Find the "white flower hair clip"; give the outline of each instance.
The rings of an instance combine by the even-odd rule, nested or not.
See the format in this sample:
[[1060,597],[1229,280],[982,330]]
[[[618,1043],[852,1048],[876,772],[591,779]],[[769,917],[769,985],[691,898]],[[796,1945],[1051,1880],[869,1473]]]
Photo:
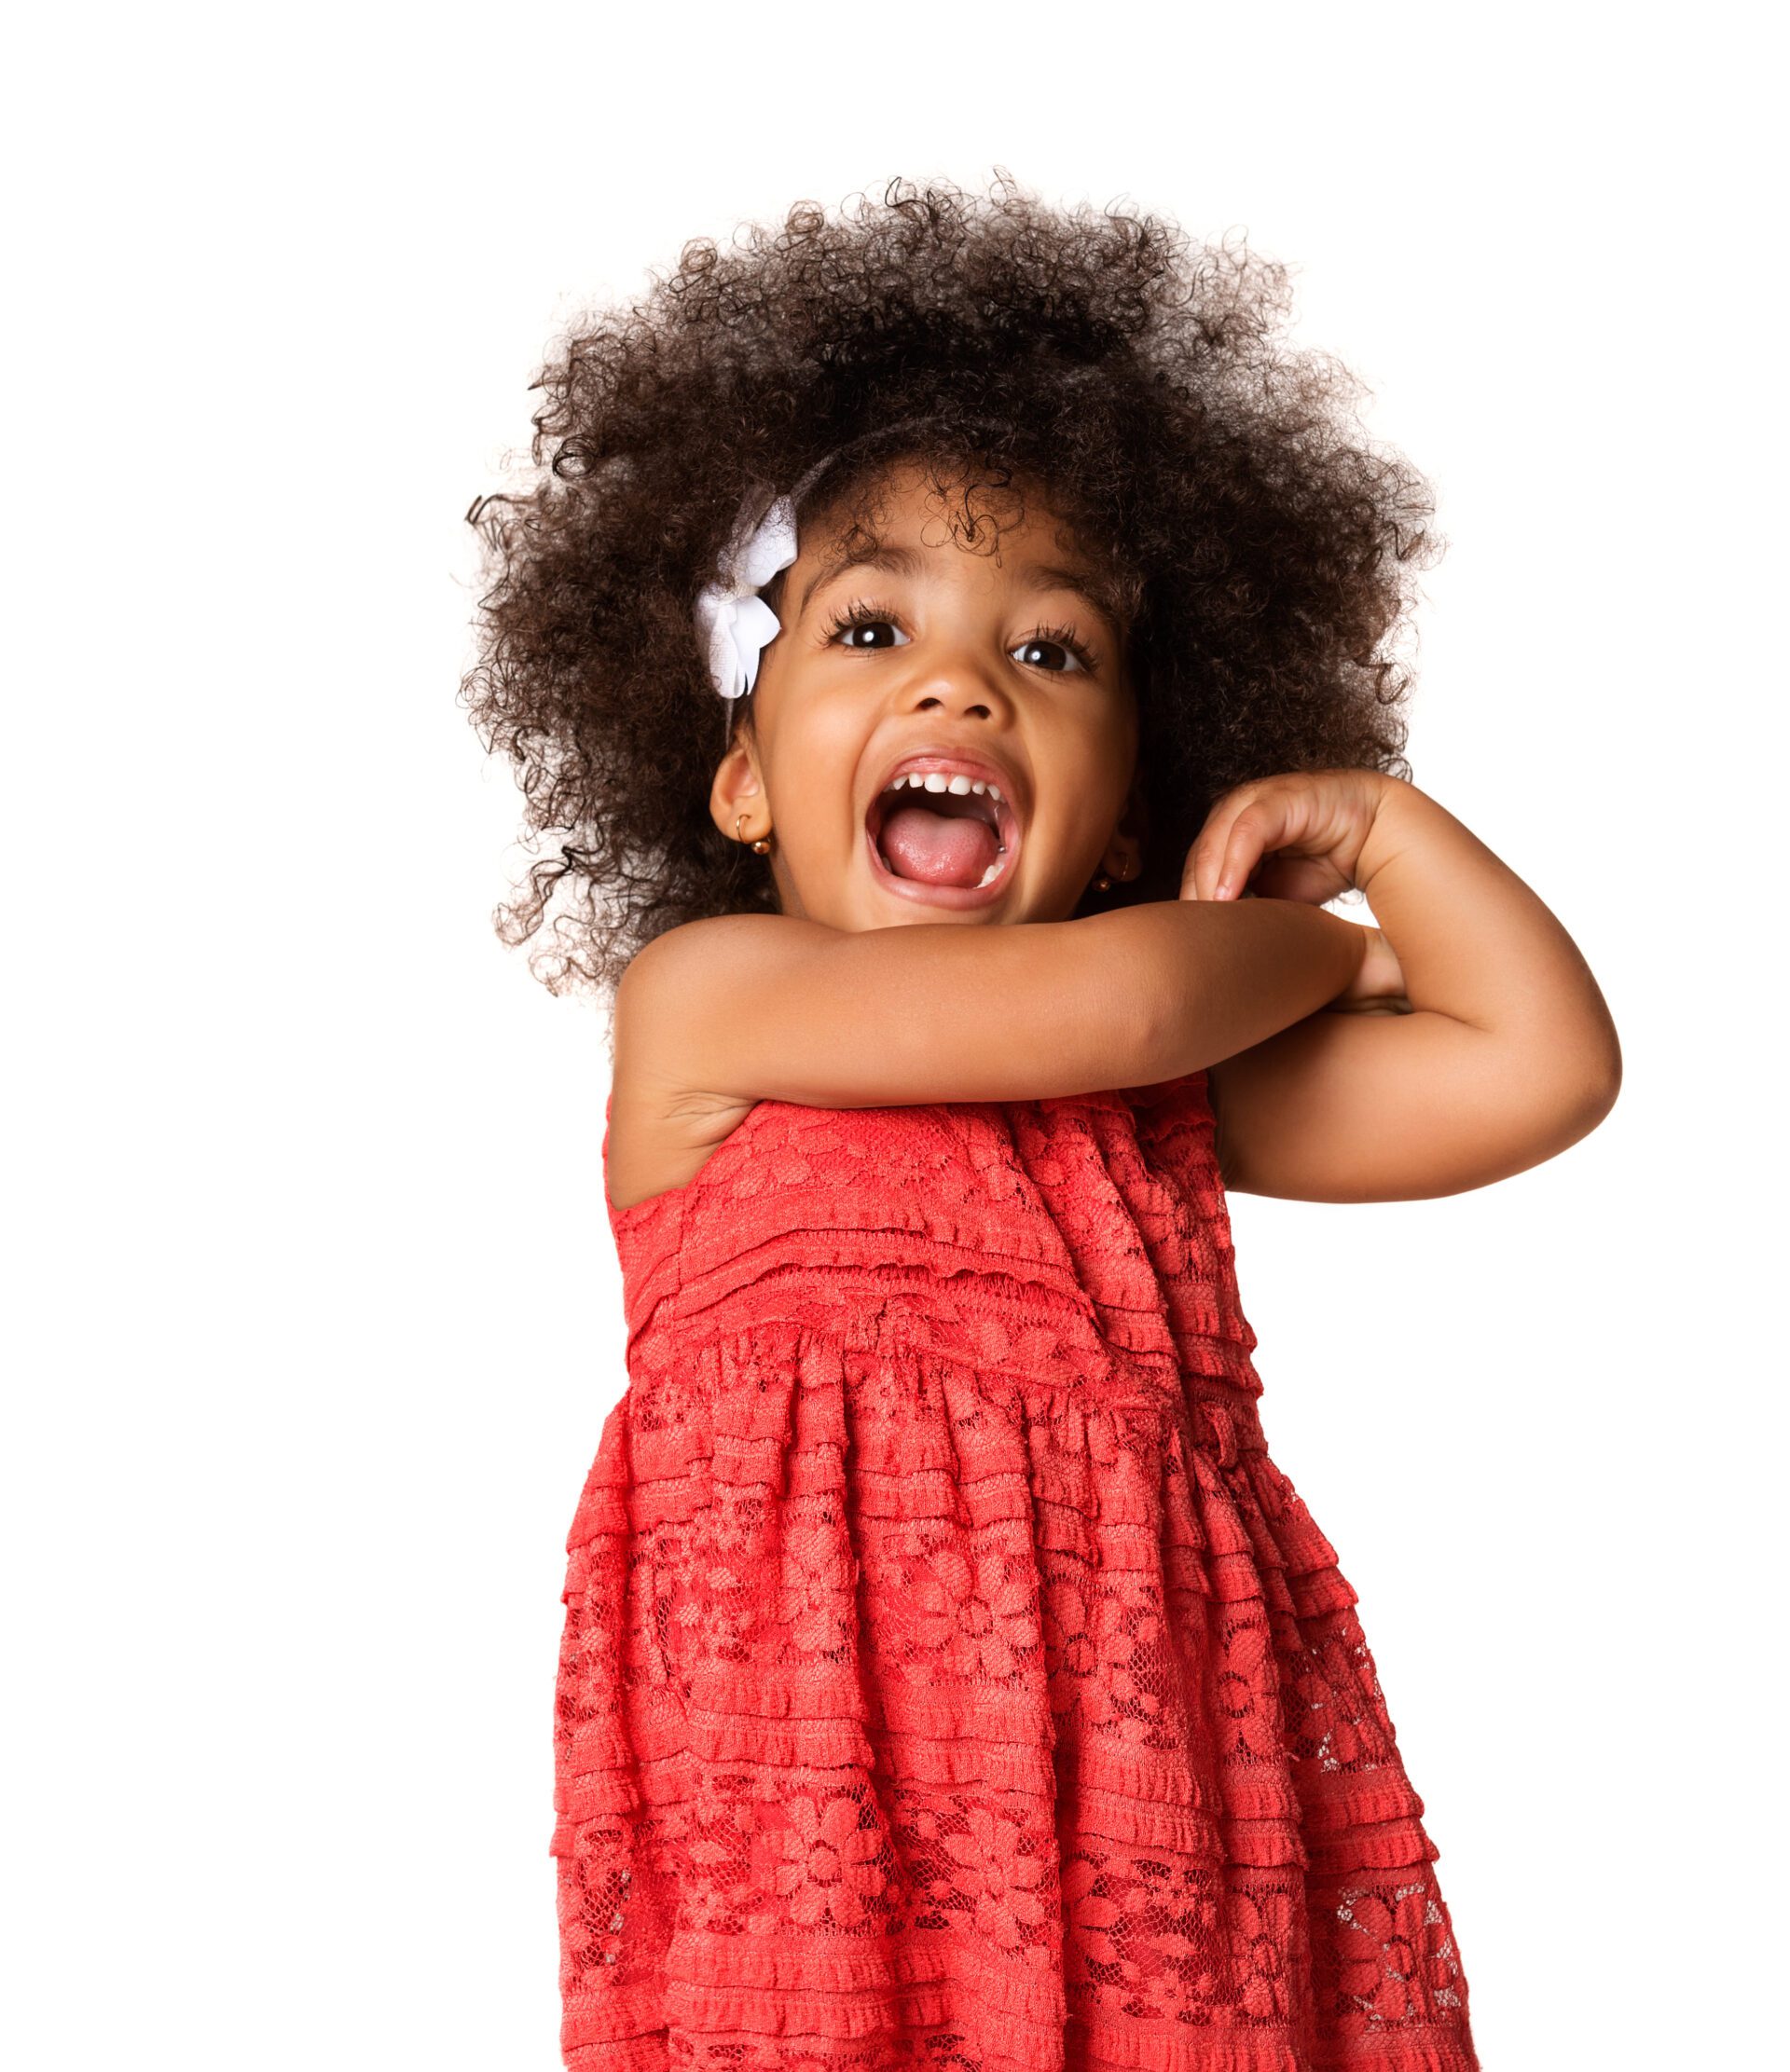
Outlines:
[[797,556],[793,493],[775,498],[754,526],[749,522],[759,498],[748,497],[723,558],[721,577],[701,590],[695,603],[695,619],[715,689],[723,699],[734,700],[753,689],[763,649],[781,632],[780,621],[757,592]]
[[802,474],[787,494],[775,496],[765,509],[763,485],[746,496],[722,559],[718,578],[699,591],[694,615],[715,690],[724,699],[735,700],[754,688],[762,652],[782,630],[778,617],[756,593],[797,557],[795,506],[838,456],[869,441],[906,433],[935,420],[929,417],[912,417],[850,439],[824,455]]

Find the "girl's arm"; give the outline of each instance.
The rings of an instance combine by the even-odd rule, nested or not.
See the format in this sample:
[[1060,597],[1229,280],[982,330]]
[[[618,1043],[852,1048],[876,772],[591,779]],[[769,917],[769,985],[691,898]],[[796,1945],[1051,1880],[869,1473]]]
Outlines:
[[685,924],[649,942],[625,971],[615,998],[613,1108],[627,1108],[629,1138],[657,1137],[642,1159],[663,1166],[680,1143],[696,1148],[725,1134],[743,1108],[763,1098],[840,1107],[1053,1097],[1160,1081],[1193,1071],[1284,1028],[1347,990],[1362,964],[1369,929],[1298,900],[1255,899],[1237,903],[1150,902],[1083,919],[1007,925],[916,924],[846,932],[801,917],[731,915]]
[[1386,777],[1354,874],[1403,971],[1411,1013],[1380,1016],[1315,1012],[1214,1067],[1210,1079],[1225,1184],[1240,1191],[1330,1202],[1429,1198],[1480,1187],[1549,1159],[1588,1133],[1611,1109],[1621,1083],[1620,1048],[1609,1010],[1578,949],[1545,903],[1459,821],[1416,787]]

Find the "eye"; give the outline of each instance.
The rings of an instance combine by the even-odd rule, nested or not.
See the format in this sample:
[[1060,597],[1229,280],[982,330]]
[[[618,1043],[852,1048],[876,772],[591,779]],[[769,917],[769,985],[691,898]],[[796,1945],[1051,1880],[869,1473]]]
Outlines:
[[[899,644],[908,644],[910,637],[902,631],[899,614],[888,605],[866,598],[834,613],[822,629],[823,645],[841,644],[852,652],[886,652]],[[1095,673],[1099,666],[1094,652],[1067,627],[1041,624],[1010,652],[1027,666],[1053,674]],[[900,638],[885,640],[872,637],[884,633]]]
[[[1051,673],[1092,673],[1095,666],[1092,653],[1067,628],[1055,626],[1041,626],[1029,635],[1012,652],[1031,666],[1041,666]],[[1035,650],[1060,650],[1068,659],[1068,667],[1040,660]]]
[[[833,616],[825,629],[825,639],[831,645],[841,634],[870,633],[880,631],[895,632],[898,628],[897,616],[886,607],[868,601],[855,604]],[[896,643],[847,638],[842,644],[853,652],[879,652]]]
[[[1029,667],[1043,669],[1050,676],[1091,676],[1099,666],[1093,651],[1064,625],[1039,625],[1014,649],[1008,649]],[[1040,661],[1034,653],[1034,649],[1061,649],[1068,658],[1072,667],[1061,667],[1058,663]]]

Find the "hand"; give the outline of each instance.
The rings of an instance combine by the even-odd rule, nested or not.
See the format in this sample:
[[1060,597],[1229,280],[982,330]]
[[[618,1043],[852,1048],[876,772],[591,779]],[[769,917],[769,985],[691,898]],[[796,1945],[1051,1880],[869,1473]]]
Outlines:
[[[1381,807],[1397,781],[1380,772],[1350,768],[1288,773],[1238,786],[1215,802],[1188,857],[1182,877],[1181,899],[1280,898],[1322,905],[1363,885],[1359,862]],[[1411,1013],[1400,961],[1381,928],[1370,926],[1364,959],[1350,985],[1326,1007],[1329,1012]]]
[[1254,894],[1322,905],[1360,885],[1358,864],[1378,812],[1397,780],[1374,770],[1348,768],[1283,774],[1236,786],[1214,803],[1183,866],[1181,899],[1219,899]]

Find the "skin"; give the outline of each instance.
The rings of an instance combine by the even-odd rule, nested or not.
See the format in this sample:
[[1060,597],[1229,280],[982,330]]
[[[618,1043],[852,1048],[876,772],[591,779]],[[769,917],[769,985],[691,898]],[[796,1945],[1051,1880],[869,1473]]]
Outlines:
[[1186,861],[1183,899],[1228,899],[1248,881],[1278,897],[1321,901],[1358,886],[1380,924],[1382,954],[1396,955],[1402,981],[1380,1000],[1333,1003],[1368,1011],[1315,1013],[1220,1063],[1210,1074],[1221,1169],[1228,1187],[1287,1198],[1346,1202],[1427,1198],[1481,1187],[1554,1157],[1597,1127],[1618,1097],[1622,1068],[1619,1040],[1606,1003],[1576,943],[1540,899],[1463,824],[1418,788],[1375,772],[1348,771],[1283,775],[1239,788],[1216,803]]
[[[607,1181],[616,1209],[686,1184],[759,1099],[838,1106],[1048,1098],[1208,1071],[1227,1187],[1314,1201],[1412,1199],[1480,1186],[1555,1155],[1602,1119],[1620,1086],[1619,1049],[1607,1009],[1578,952],[1545,905],[1460,823],[1414,787],[1362,770],[1300,773],[1241,788],[1217,802],[1186,863],[1181,897],[1070,918],[1095,873],[1135,875],[1144,835],[1136,792],[1137,703],[1122,667],[1120,631],[1076,588],[1040,585],[1039,569],[1086,569],[1037,494],[990,554],[957,544],[924,473],[898,465],[886,477],[874,525],[882,544],[911,556],[909,568],[835,567],[842,538],[820,521],[770,599],[783,629],[762,654],[750,716],[715,770],[709,811],[730,838],[767,838],[779,913],[708,918],[667,932],[634,957],[616,994]],[[865,839],[865,811],[898,757],[935,749],[992,761],[1020,823],[1012,868],[989,894],[950,904],[888,883]],[[1367,893],[1379,927],[1364,927],[1321,907],[1354,884]],[[832,622],[853,605],[873,608],[874,624],[841,630]],[[1060,629],[1085,652],[1037,637],[1041,624]]]
[[[973,922],[1067,916],[1096,871],[1129,877],[1140,866],[1140,830],[1129,795],[1138,746],[1136,699],[1119,665],[1120,629],[1074,591],[1027,581],[1026,566],[1085,566],[1035,503],[1023,527],[1008,526],[993,556],[954,545],[937,496],[911,467],[894,474],[874,516],[888,545],[920,550],[926,566],[916,577],[874,567],[850,568],[809,589],[837,557],[841,535],[824,528],[802,548],[783,581],[778,615],[785,629],[761,659],[751,734],[737,740],[717,771],[710,803],[718,825],[732,835],[740,811],[749,840],[774,824],[778,841],[769,864],[783,913],[849,931],[969,918],[891,892],[877,882],[863,851],[863,815],[875,777],[895,756],[934,741],[1012,762],[1030,782],[1031,810],[1014,878],[992,910]],[[1007,654],[1046,622],[1074,635],[1088,649],[1088,666],[1056,642],[1035,646],[1030,666]],[[902,614],[902,622],[835,631],[828,621],[856,602],[882,603]]]

